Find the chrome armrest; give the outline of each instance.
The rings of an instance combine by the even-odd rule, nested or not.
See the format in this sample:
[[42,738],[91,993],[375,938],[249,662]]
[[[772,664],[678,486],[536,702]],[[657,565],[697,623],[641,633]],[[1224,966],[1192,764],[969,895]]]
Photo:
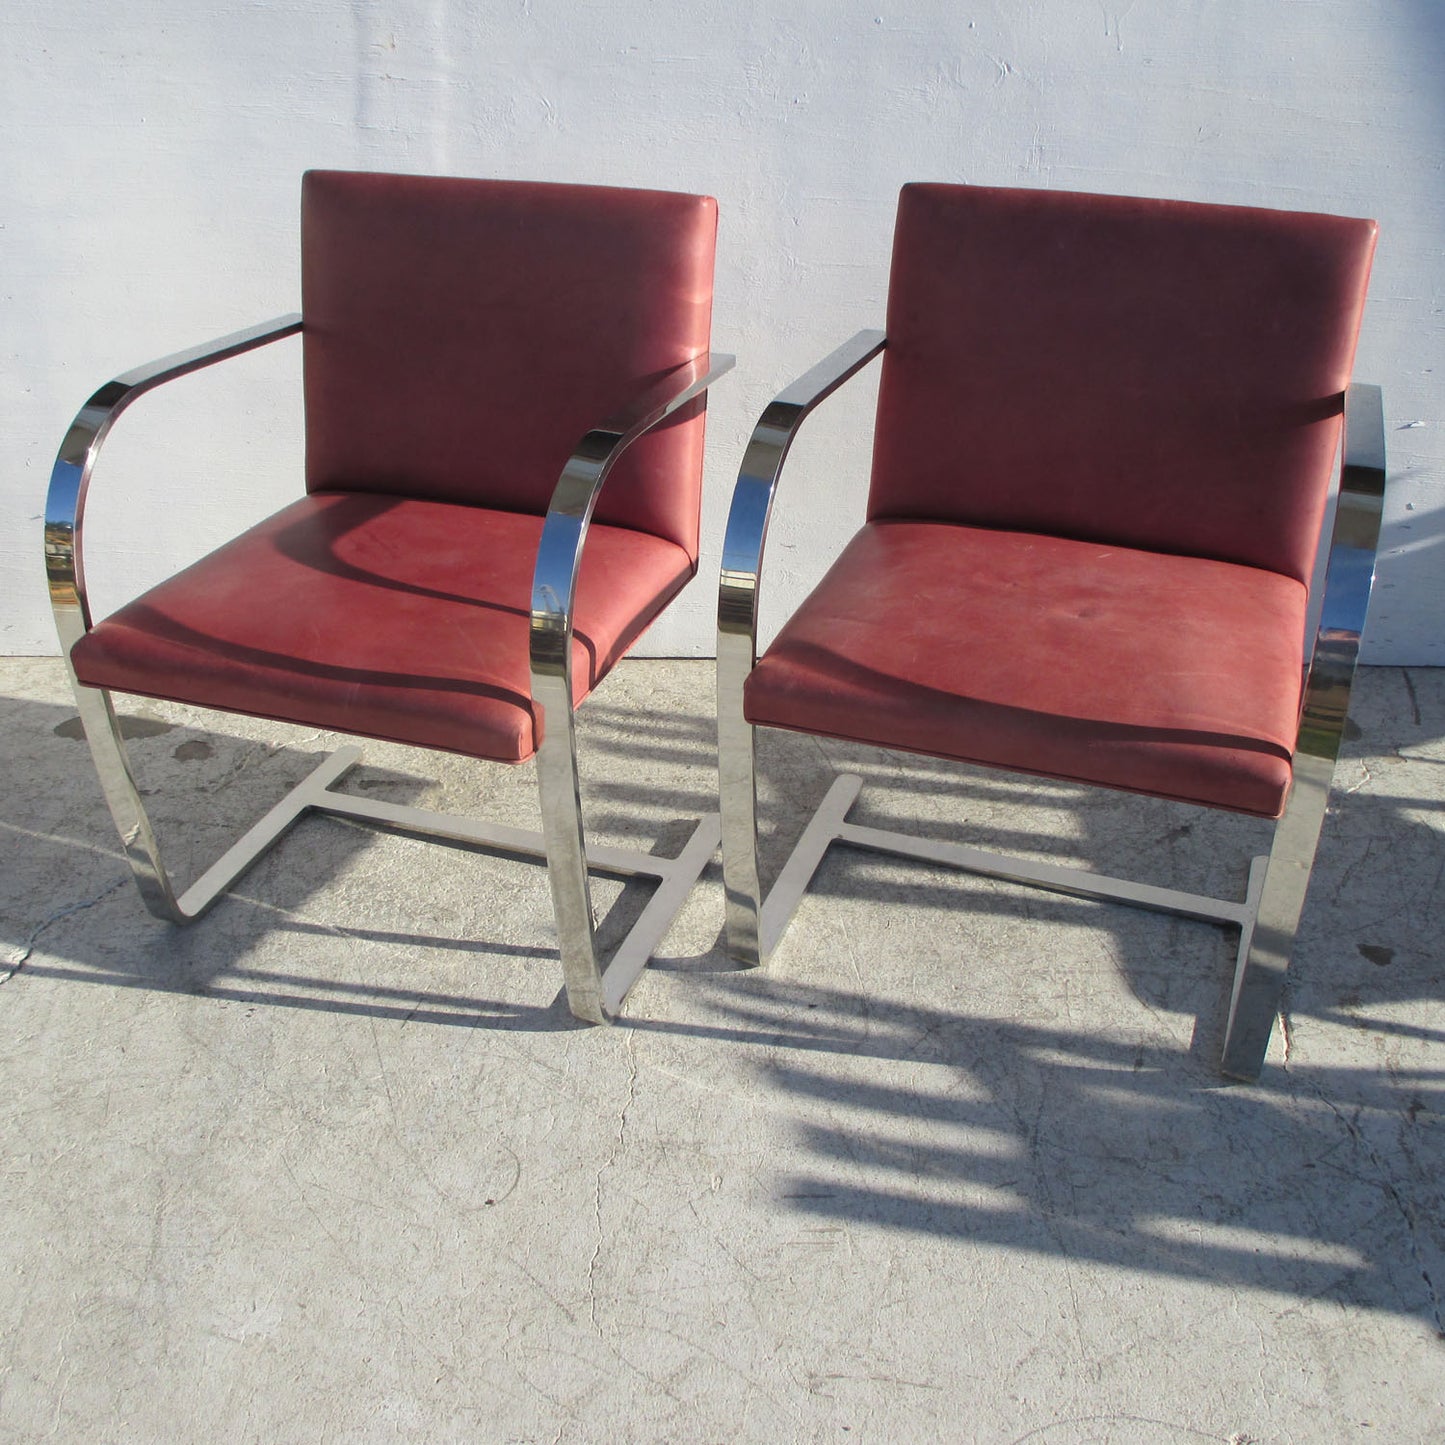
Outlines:
[[[887,343],[884,331],[864,329],[781,392],[764,410],[750,438],[733,496],[724,541],[718,606],[719,662],[740,663],[744,677],[755,663],[759,574],[775,492],[786,456],[803,421],[811,411],[881,352]],[[740,646],[746,651],[746,657],[734,657]]]
[[1382,396],[1378,386],[1354,383],[1346,392],[1340,487],[1330,542],[1322,602],[1312,654],[1305,674],[1296,757],[1296,772],[1312,758],[1332,769],[1343,734],[1353,676],[1373,581],[1385,486],[1385,447]]
[[166,382],[302,330],[302,317],[294,312],[126,371],[97,390],[79,411],[64,438],[52,470],[44,517],[44,551],[51,603],[65,654],[91,624],[85,589],[81,541],[84,507],[90,477],[101,447],[115,419],[140,395]]
[[533,697],[538,697],[549,679],[565,681],[570,706],[571,643],[576,584],[588,528],[599,493],[614,465],[630,445],[708,389],[710,385],[734,366],[734,356],[718,353],[703,353],[664,375],[619,412],[585,434],[572,453],[557,482],[543,526],[534,572],[531,606],[530,651]]

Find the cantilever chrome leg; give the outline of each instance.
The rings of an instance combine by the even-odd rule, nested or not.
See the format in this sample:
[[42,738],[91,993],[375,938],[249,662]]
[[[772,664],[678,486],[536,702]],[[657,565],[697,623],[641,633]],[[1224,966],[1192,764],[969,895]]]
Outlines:
[[751,646],[744,657],[733,657],[738,639],[720,637],[717,671],[719,732],[719,787],[725,897],[725,934],[728,957],[746,967],[765,964],[776,936],[764,937],[762,925],[763,906],[757,854],[755,731],[742,712],[742,683],[751,667]]
[[[717,848],[721,836],[718,814],[703,815],[681,853],[671,859],[608,846],[584,850],[571,710],[556,711],[566,722],[546,735],[537,759],[544,827],[540,832],[333,791],[331,787],[361,760],[361,748],[348,744],[327,757],[182,893],[176,894],[134,779],[109,693],[79,684],[72,675],[74,693],[102,787],[142,897],[150,913],[171,923],[186,924],[200,917],[293,825],[313,810],[449,843],[477,846],[547,863],[561,950],[568,1004],[574,1014],[590,1022],[604,1022],[617,1015],[631,986],[641,974]],[[589,869],[624,878],[645,877],[658,883],[653,895],[603,971],[598,960],[588,878]]]
[[756,662],[760,568],[773,500],[784,461],[801,424],[816,407],[884,350],[884,332],[870,329],[857,334],[779,394],[764,411],[749,440],[732,499],[724,540],[718,603],[717,677],[719,733],[719,776],[726,899],[726,944],[729,957],[746,967],[765,963],[787,919],[769,929],[758,875],[754,730],[743,713],[743,687]]
[[[861,789],[861,778],[851,774],[839,775],[809,822],[760,909],[751,912],[765,958],[780,939],[828,848],[834,843],[916,859],[979,875],[1078,897],[1117,903],[1238,928],[1241,933],[1222,1070],[1230,1076],[1253,1081],[1261,1069],[1289,962],[1328,797],[1333,761],[1297,760],[1295,783],[1287,812],[1277,827],[1271,855],[1252,860],[1244,901],[1236,902],[1119,879],[1077,868],[1043,863],[847,822],[847,815]],[[748,840],[742,829],[753,819],[745,817],[734,836],[727,833],[729,797],[724,787],[724,867],[731,835],[735,851],[743,851]],[[756,854],[748,853],[751,869],[738,870],[756,887]],[[744,799],[739,788],[733,802],[740,818]]]
[[1302,755],[1296,756],[1294,781],[1286,811],[1277,825],[1253,927],[1244,931],[1236,966],[1221,1063],[1223,1074],[1250,1082],[1260,1075],[1285,983],[1328,802],[1334,760]]
[[78,685],[72,674],[72,684],[84,732],[97,772],[102,790],[145,905],[154,916],[177,922],[189,921],[181,909],[160,856],[159,847],[130,768],[118,721],[108,692]]
[[1379,387],[1354,383],[1347,392],[1338,501],[1316,636],[1306,675],[1290,797],[1275,834],[1253,939],[1241,952],[1235,975],[1221,1069],[1227,1075],[1253,1081],[1261,1070],[1287,972],[1327,806],[1329,791],[1347,720],[1353,678],[1372,585],[1386,480],[1383,406]]
[[1252,927],[1263,884],[1264,859],[1254,859],[1245,901],[1236,902],[1111,877],[1084,869],[1046,863],[848,822],[847,815],[862,788],[862,779],[848,773],[837,777],[800,837],[763,906],[763,935],[774,944],[780,937],[828,848],[835,842],[860,849],[907,857],[986,877],[1097,901],[1112,902],[1248,930]]
[[599,963],[587,871],[601,856],[585,849],[573,725],[572,650],[576,595],[584,546],[599,493],[617,459],[633,442],[695,400],[700,408],[709,384],[733,365],[733,357],[705,352],[667,373],[619,412],[587,432],[573,450],[555,486],[544,521],[533,574],[529,656],[533,701],[541,705],[544,731],[537,762],[545,844],[569,1006],[581,1019],[601,1023],[615,1012],[717,845],[717,815],[703,818],[683,854],[674,860],[632,858],[624,873],[651,872],[663,883],[604,973]]
[[143,900],[150,913],[164,920],[184,925],[198,918],[311,808],[324,808],[328,788],[360,760],[360,749],[351,745],[329,756],[254,825],[183,893],[177,894],[162,860],[159,847],[129,764],[119,724],[108,691],[82,685],[71,675],[78,710],[103,791]]
[[[573,714],[564,694],[548,680],[534,677],[534,690],[546,709],[545,731],[537,759],[545,851],[569,1008],[578,1018],[604,1024],[617,1015],[630,988],[642,972],[717,849],[721,837],[718,814],[703,815],[680,854],[670,859],[623,850],[585,846]],[[647,875],[658,880],[658,887],[604,969],[597,952],[595,919],[590,896],[589,868],[625,877]]]
[[542,701],[545,709],[545,732],[536,760],[547,865],[569,1007],[575,1016],[599,1024],[607,1021],[602,998],[602,972],[597,959],[595,927],[587,869],[571,700],[561,690],[567,681],[564,676]]
[[1347,719],[1352,683],[1372,585],[1386,481],[1383,406],[1379,387],[1356,383],[1347,390],[1338,501],[1315,640],[1305,678],[1290,798],[1276,829],[1253,938],[1242,943],[1234,981],[1221,1068],[1227,1075],[1253,1081],[1261,1070],[1282,993],[1327,806],[1329,791]]

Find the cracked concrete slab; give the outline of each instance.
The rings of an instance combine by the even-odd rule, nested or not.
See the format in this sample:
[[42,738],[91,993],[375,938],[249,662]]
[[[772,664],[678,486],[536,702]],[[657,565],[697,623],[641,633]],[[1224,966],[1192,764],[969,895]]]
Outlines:
[[[1444,1439],[1445,1080],[1445,671],[1365,670],[1291,977],[1288,1061],[1280,1030],[1258,1086],[1228,1085],[1214,1072],[1233,944],[1222,930],[834,849],[767,973],[734,972],[722,957],[720,872],[711,867],[614,1029],[581,1027],[564,1010],[541,869],[325,819],[305,822],[198,925],[180,931],[150,919],[130,883],[55,661],[0,661],[0,728],[7,780],[0,813],[0,1065],[8,1106],[0,1123],[0,1438],[13,1439],[352,1441],[993,1441],[1057,1445]],[[1186,808],[768,733],[760,745],[767,865],[775,869],[838,767],[864,773],[858,818],[1220,894],[1238,890],[1266,828]],[[602,838],[649,847],[716,803],[709,663],[626,662],[580,714],[586,809]],[[139,773],[178,874],[193,875],[319,760],[333,739],[295,729],[124,698]],[[371,743],[352,788],[532,825],[534,774]],[[599,884],[615,937],[637,898]]]

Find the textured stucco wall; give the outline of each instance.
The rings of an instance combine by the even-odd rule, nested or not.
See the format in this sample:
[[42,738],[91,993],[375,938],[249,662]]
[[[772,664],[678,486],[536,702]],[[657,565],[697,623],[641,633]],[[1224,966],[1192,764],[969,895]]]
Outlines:
[[[127,8],[70,0],[9,0],[0,76],[0,196],[0,653],[54,650],[40,567],[40,510],[54,448],[79,402],[115,371],[297,305],[297,180],[312,165],[661,186],[715,193],[722,207],[715,341],[740,363],[714,397],[703,575],[648,641],[654,652],[710,652],[714,581],[726,502],[748,427],[772,392],[857,327],[881,324],[894,199],[903,180],[932,179],[1138,193],[1375,215],[1384,228],[1357,373],[1385,385],[1393,490],[1366,655],[1375,662],[1445,663],[1438,619],[1445,499],[1439,385],[1445,136],[1445,6],[1438,0],[1235,0],[1219,5],[918,0],[899,6],[820,0],[678,4],[460,0],[154,0]],[[89,514],[94,598],[103,612],[291,497],[299,484],[298,343],[291,342],[181,383],[138,404],[111,441]],[[797,449],[774,535],[770,601],[783,604],[822,571],[858,518],[865,479],[867,381],[827,405]]]

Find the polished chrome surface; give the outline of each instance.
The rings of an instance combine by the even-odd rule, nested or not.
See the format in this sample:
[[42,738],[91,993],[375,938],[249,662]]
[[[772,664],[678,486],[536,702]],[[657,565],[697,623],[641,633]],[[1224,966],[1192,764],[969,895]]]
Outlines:
[[808,823],[761,906],[758,927],[759,962],[766,962],[781,939],[828,848],[839,836],[849,810],[861,790],[862,778],[846,773],[836,779]]
[[734,366],[733,356],[706,352],[669,372],[640,395],[630,407],[589,431],[576,446],[555,486],[539,543],[532,590],[530,650],[533,681],[570,674],[572,621],[576,584],[587,532],[599,494],[613,466],[629,446],[707,390],[710,385]]
[[762,906],[761,937],[765,955],[778,943],[828,848],[836,842],[870,851],[912,858],[974,874],[1092,900],[1118,903],[1242,929],[1242,957],[1255,926],[1255,914],[1264,882],[1266,859],[1257,857],[1252,863],[1245,900],[1238,902],[1144,884],[1067,866],[1036,862],[940,840],[917,838],[900,832],[849,823],[846,816],[861,791],[862,779],[853,773],[838,776],[810,820]]
[[549,875],[569,1005],[578,1018],[604,1023],[621,1000],[610,1003],[598,957],[587,867],[573,722],[572,641],[575,592],[588,528],[599,494],[611,469],[629,445],[698,396],[735,364],[732,356],[705,353],[676,368],[643,393],[628,409],[585,434],[560,474],[545,520],[534,571],[530,636],[531,694],[541,713],[542,740],[536,758]]
[[195,921],[310,808],[321,807],[326,788],[360,760],[359,748],[344,748],[326,760],[248,831],[178,897],[162,860],[159,847],[132,774],[109,693],[81,685],[72,678],[78,709],[105,796],[142,898],[151,914],[177,924]]
[[1275,834],[1251,949],[1238,962],[1232,993],[1221,1069],[1231,1076],[1252,1081],[1260,1072],[1279,1004],[1305,899],[1346,719],[1360,641],[1372,586],[1385,487],[1385,442],[1381,391],[1377,386],[1355,384],[1347,390],[1340,484],[1319,622],[1304,687],[1290,798]]
[[[721,836],[719,815],[714,813],[703,816],[680,854],[673,860],[646,859],[650,862],[669,862],[671,866],[626,938],[617,948],[603,975],[602,1005],[605,1015],[616,1016],[628,991],[647,964],[702,873],[717,851]],[[588,865],[594,865],[598,855],[588,848]],[[640,861],[646,855],[630,854]]]
[[52,471],[45,512],[44,531],[45,560],[52,604],[65,653],[90,625],[81,552],[81,531],[89,478],[102,445],[114,421],[138,396],[164,383],[302,330],[302,318],[293,313],[142,365],[112,379],[94,393],[76,415],[63,440]]
[[91,625],[84,579],[82,542],[84,511],[90,477],[102,446],[116,418],[139,396],[159,385],[301,330],[301,316],[290,314],[129,370],[98,389],[78,412],[64,438],[52,470],[45,511],[44,552],[51,603],[67,671],[102,787],[145,904],[156,916],[183,923],[210,904],[192,889],[179,900],[167,875],[125,753],[108,693],[81,686],[70,663],[70,650]]
[[837,834],[839,842],[873,850],[897,853],[995,879],[1017,882],[1044,890],[1096,901],[1110,901],[1198,920],[1243,927],[1251,920],[1248,904],[1144,884],[1066,866],[1040,863],[941,841],[905,838],[888,831],[844,823]]
[[[81,687],[82,715],[88,737],[101,740],[96,754],[123,778],[118,786],[134,797],[130,815],[135,844],[122,828],[122,837],[143,897],[153,914],[176,923],[189,923],[202,915],[279,839],[310,812],[325,813],[457,845],[486,847],[509,855],[547,861],[549,845],[541,832],[334,791],[332,786],[361,761],[361,748],[350,744],[329,755],[177,898],[160,859],[159,852],[128,765],[119,732],[93,713],[100,708],[113,720],[109,696],[105,691]],[[660,884],[617,950],[604,976],[600,997],[604,1010],[615,1015],[630,987],[646,965],[721,840],[718,814],[704,815],[677,858],[669,858],[614,847],[588,847],[586,868],[617,877],[650,877]],[[105,786],[108,800],[118,788],[114,774]]]
[[735,961],[752,967],[766,961],[774,940],[761,931],[762,897],[757,867],[754,734],[743,713],[743,687],[756,661],[759,575],[776,488],[786,456],[803,421],[814,408],[882,351],[887,341],[882,331],[870,330],[860,332],[780,393],[762,413],[747,447],[733,497],[724,540],[718,611],[718,661],[719,777],[726,898],[727,951]]
[[[614,953],[602,979],[598,997],[601,1021],[618,1013],[628,991],[647,964],[721,841],[718,814],[701,817],[681,852],[671,859],[634,850],[592,845],[585,851],[585,869],[622,878],[645,877],[655,879],[659,885]],[[446,844],[486,847],[509,855],[546,862],[551,872],[551,846],[546,831],[530,830],[328,790],[324,785],[326,763],[297,788],[296,811],[314,810],[425,837]],[[359,758],[359,748],[344,748],[334,755],[337,777]],[[292,803],[288,797],[268,818],[280,813]],[[574,997],[568,988],[569,1008]]]
[[[680,856],[671,859],[611,848],[583,850],[571,708],[570,664],[573,597],[582,547],[597,493],[618,456],[630,443],[700,394],[733,364],[731,356],[703,356],[675,370],[645,393],[634,408],[588,433],[562,472],[544,530],[536,569],[531,647],[535,699],[553,714],[537,758],[545,829],[535,832],[333,792],[330,786],[360,760],[360,748],[344,747],[321,764],[178,897],[166,870],[131,770],[108,691],[82,686],[70,665],[70,648],[91,626],[83,579],[81,536],[84,506],[92,468],[110,426],[131,401],[154,386],[300,330],[301,318],[293,314],[127,372],[97,391],[76,416],[55,461],[46,508],[45,553],[52,604],[69,676],[103,789],[141,893],[151,913],[180,924],[198,917],[285,832],[310,811],[336,814],[453,843],[484,846],[549,862],[570,1007],[580,1016],[601,1022],[618,1009],[717,847],[721,830],[717,814],[702,817]],[[587,868],[616,875],[654,877],[660,884],[602,976],[596,961]]]
[[157,842],[128,761],[109,692],[80,685],[70,667],[68,655],[70,643],[62,629],[62,646],[81,721],[104,795],[144,904],[153,915],[177,923],[189,921],[189,916],[182,910],[163,863]]

